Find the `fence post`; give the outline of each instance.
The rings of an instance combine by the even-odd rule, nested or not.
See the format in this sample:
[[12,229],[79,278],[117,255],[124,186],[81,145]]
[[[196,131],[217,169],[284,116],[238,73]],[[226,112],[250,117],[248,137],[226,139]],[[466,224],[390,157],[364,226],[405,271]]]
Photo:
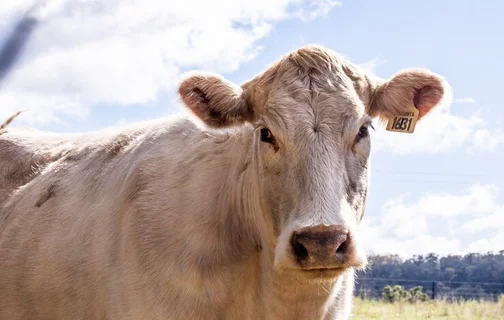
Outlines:
[[434,280],[432,283],[432,294],[431,299],[434,300],[436,295],[435,294],[436,287],[436,283]]

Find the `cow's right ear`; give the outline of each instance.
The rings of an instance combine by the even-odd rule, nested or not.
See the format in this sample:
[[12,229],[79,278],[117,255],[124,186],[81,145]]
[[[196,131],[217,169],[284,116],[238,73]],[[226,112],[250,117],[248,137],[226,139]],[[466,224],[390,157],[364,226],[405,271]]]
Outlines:
[[196,73],[187,74],[185,78],[181,83],[179,87],[179,93],[182,100],[191,111],[207,125],[214,128],[221,128],[244,123],[246,121],[252,121],[254,114],[252,109],[248,104],[245,92],[238,86],[235,85],[220,76],[215,74],[198,72]]

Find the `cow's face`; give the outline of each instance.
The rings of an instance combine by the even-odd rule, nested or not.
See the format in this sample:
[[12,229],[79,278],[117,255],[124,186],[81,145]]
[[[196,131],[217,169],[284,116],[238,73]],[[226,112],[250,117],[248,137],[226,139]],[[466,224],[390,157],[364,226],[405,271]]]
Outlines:
[[333,278],[352,267],[363,267],[367,260],[359,243],[358,226],[364,214],[369,178],[370,137],[372,117],[379,116],[385,118],[413,105],[419,109],[421,117],[439,103],[444,91],[442,78],[426,71],[407,71],[397,75],[387,82],[371,80],[329,51],[315,47],[307,47],[292,53],[260,76],[239,88],[214,75],[194,75],[183,82],[180,89],[181,96],[190,109],[207,124],[214,127],[223,127],[249,122],[254,125],[252,150],[256,163],[254,167],[260,180],[261,194],[274,227],[272,231],[277,240],[273,265],[280,270],[299,272],[309,277],[322,278]]

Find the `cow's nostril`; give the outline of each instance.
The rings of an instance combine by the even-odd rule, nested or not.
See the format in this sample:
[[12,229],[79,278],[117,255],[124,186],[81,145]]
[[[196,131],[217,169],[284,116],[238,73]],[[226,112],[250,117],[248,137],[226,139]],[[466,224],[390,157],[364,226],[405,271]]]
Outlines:
[[291,242],[293,249],[294,253],[298,260],[305,260],[307,257],[308,259],[308,251],[302,244],[297,241],[297,236],[293,236]]
[[347,250],[349,243],[348,239],[345,239],[345,241],[341,243],[341,245],[337,248],[336,253],[338,253],[345,254],[345,253]]

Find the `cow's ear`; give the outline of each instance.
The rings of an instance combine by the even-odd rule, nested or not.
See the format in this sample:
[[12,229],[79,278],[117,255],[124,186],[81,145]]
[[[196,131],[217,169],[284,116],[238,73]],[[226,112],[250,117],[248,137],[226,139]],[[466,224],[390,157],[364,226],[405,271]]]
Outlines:
[[378,117],[384,120],[389,119],[396,115],[408,110],[411,106],[415,106],[419,111],[418,119],[422,118],[441,102],[446,93],[448,86],[443,77],[424,69],[408,69],[400,72],[393,76],[390,80],[378,82],[368,112],[373,117]]
[[254,114],[252,109],[248,104],[245,93],[240,87],[235,85],[218,75],[209,73],[189,73],[181,83],[179,87],[179,93],[182,100],[191,111],[207,125],[214,128],[221,128],[244,123],[246,121],[252,121]]

